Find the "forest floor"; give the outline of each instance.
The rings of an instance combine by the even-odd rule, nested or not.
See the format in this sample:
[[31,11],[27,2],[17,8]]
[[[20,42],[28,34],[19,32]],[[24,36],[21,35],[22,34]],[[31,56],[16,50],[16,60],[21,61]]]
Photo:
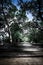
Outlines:
[[0,65],[43,65],[43,58],[41,57],[29,57],[25,58],[24,56],[24,58],[20,57],[21,58],[0,58]]
[[[6,52],[2,50],[0,50],[0,65],[43,65],[43,48],[38,47],[34,47],[29,44],[25,43],[27,44],[23,44],[22,48],[23,48],[22,52],[19,48],[15,48],[19,51],[18,52],[16,51],[15,53],[14,49],[10,49],[6,50]],[[26,47],[27,46],[29,47]],[[9,50],[9,51],[8,52],[8,50]],[[11,50],[12,50],[12,51],[11,52]],[[33,56],[34,56],[34,57],[33,58]]]

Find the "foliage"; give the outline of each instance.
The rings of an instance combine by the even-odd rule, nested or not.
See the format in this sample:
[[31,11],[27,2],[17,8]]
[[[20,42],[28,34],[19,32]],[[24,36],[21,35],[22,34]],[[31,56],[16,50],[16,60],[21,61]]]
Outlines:
[[[28,11],[32,14],[34,19],[33,22],[33,23],[29,24],[31,23],[28,24],[27,22],[28,27],[29,25],[30,31],[30,35],[28,36],[31,42],[32,41],[37,43],[40,42],[42,43],[43,41],[43,36],[42,38],[43,34],[43,0],[31,0],[29,1],[25,0],[27,1],[22,0],[18,0],[18,2],[20,6],[20,8],[24,11]],[[36,25],[35,23],[36,26],[33,25],[34,22],[35,19]],[[41,22],[37,24],[38,21],[42,21]],[[37,33],[37,29],[38,27],[38,31]],[[32,24],[32,26],[30,25]],[[39,24],[40,24],[40,25],[39,26]],[[31,29],[32,29],[32,30],[31,31]]]
[[24,11],[28,11],[32,13],[34,17],[35,16],[39,21],[41,19],[43,22],[43,0],[31,0],[29,1],[25,0],[27,1],[22,0],[18,0],[18,2],[20,6],[20,8]]
[[[29,38],[29,41],[31,42],[31,41],[36,42],[36,43],[41,42],[42,43],[43,42],[43,0],[30,0],[30,1],[26,0],[25,2],[24,0],[18,0],[18,4],[19,4],[20,8],[19,10],[17,9],[17,7],[15,6],[15,3],[13,5],[12,0],[0,0],[0,22],[2,21],[2,22],[4,22],[3,24],[4,24],[8,26],[8,28],[7,28],[8,30],[7,31],[9,33],[9,39],[10,39],[10,34],[12,36],[12,40],[14,42],[22,41],[22,37],[25,38],[25,35],[20,36],[21,33],[24,33],[22,32],[24,28],[26,29],[29,28],[30,31],[29,32],[30,32],[30,35],[26,36],[27,37]],[[25,23],[26,18],[27,18],[26,13],[27,11],[32,14],[33,17],[33,21],[31,22],[31,21],[27,23]],[[9,21],[10,21],[10,23],[13,21],[14,22],[11,26],[9,26]],[[14,17],[16,17],[18,19],[14,20]],[[42,21],[40,23],[38,23],[38,21]],[[20,24],[22,25],[22,27],[20,27]],[[3,23],[0,23],[0,25]],[[21,21],[23,21],[22,23]],[[10,21],[11,18],[11,21]],[[39,25],[39,24],[41,24]],[[0,27],[2,27],[0,26]],[[23,27],[23,26],[25,26]],[[18,11],[18,12],[17,12]],[[17,12],[17,13],[16,13]],[[21,21],[20,20],[21,20]],[[5,31],[6,32],[6,31]],[[10,33],[11,32],[11,33]],[[29,33],[28,34],[29,34]]]
[[4,25],[4,29],[7,24],[7,30],[6,28],[5,33],[7,31],[9,35],[9,43],[10,41],[11,33],[9,23],[10,19],[14,18],[15,12],[17,11],[17,7],[16,6],[12,4],[12,0],[0,0],[0,24],[2,22],[5,26]]
[[20,38],[20,34],[22,30],[18,24],[19,23],[15,23],[11,25],[11,29],[12,33],[11,31],[13,43],[15,42],[19,42],[23,40]]

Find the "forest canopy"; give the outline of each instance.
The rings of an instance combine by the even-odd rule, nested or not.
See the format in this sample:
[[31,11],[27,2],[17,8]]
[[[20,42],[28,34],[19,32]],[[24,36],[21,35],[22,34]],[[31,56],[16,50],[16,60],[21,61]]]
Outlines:
[[[43,43],[43,0],[17,0],[17,3],[16,0],[14,1],[14,0],[0,0],[0,29],[4,29],[4,32],[3,33],[0,33],[0,37],[2,34],[3,40],[5,41],[6,37],[9,42],[15,43],[15,42],[22,42],[23,41],[24,42],[24,41],[28,41],[28,42]],[[30,13],[32,17],[33,17],[32,20],[29,20],[29,17],[28,17]],[[6,33],[8,34],[8,39],[6,35]],[[27,12],[27,15],[26,15]],[[28,16],[27,15],[28,15]],[[31,18],[31,17],[30,18]]]

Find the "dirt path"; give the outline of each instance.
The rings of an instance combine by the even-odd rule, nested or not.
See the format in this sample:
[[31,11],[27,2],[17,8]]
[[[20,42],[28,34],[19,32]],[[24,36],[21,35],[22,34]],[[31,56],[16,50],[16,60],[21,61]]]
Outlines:
[[43,65],[43,58],[39,57],[37,58],[32,58],[34,57],[30,58],[0,58],[0,65]]

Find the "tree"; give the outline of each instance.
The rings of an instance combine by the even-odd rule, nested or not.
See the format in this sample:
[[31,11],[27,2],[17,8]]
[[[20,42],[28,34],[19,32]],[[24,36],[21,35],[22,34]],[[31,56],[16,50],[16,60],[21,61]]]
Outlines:
[[[38,20],[39,22],[40,20],[42,24],[43,22],[43,0],[31,0],[29,1],[25,0],[27,1],[22,0],[18,0],[18,2],[20,6],[20,8],[24,11],[28,11],[32,14],[34,19],[35,19],[37,25]],[[41,30],[43,27],[39,26],[37,27]]]
[[15,23],[11,25],[11,29],[12,33],[11,32],[13,44],[19,42],[23,40],[20,38],[20,34],[22,30],[18,23],[17,22],[13,22]]
[[32,13],[34,17],[35,16],[39,21],[41,19],[43,22],[43,0],[34,0],[28,1],[26,0],[26,2],[22,0],[18,0],[18,2],[20,6],[20,8],[24,11],[28,11]]
[[[36,26],[35,26],[32,24],[32,26],[30,26],[31,24],[27,26],[30,26],[30,28],[32,28],[31,32],[30,33],[29,37],[31,41],[33,40],[34,42],[43,42],[43,37],[42,36],[43,36],[43,0],[30,0],[30,1],[28,1],[26,0],[25,2],[24,0],[18,0],[18,3],[19,3],[20,7],[23,11],[27,11],[30,12],[33,15],[33,18],[34,18],[33,23],[35,23]],[[38,32],[36,33],[36,30],[38,28]],[[41,21],[38,23],[38,21]],[[27,23],[28,24],[28,23]],[[35,30],[35,31],[34,31]]]
[[7,30],[8,28],[7,32],[9,33],[9,43],[11,38],[11,33],[9,23],[8,19],[12,19],[14,16],[15,11],[17,10],[16,6],[12,4],[12,0],[0,0],[0,21],[3,21],[6,26],[7,24]]

